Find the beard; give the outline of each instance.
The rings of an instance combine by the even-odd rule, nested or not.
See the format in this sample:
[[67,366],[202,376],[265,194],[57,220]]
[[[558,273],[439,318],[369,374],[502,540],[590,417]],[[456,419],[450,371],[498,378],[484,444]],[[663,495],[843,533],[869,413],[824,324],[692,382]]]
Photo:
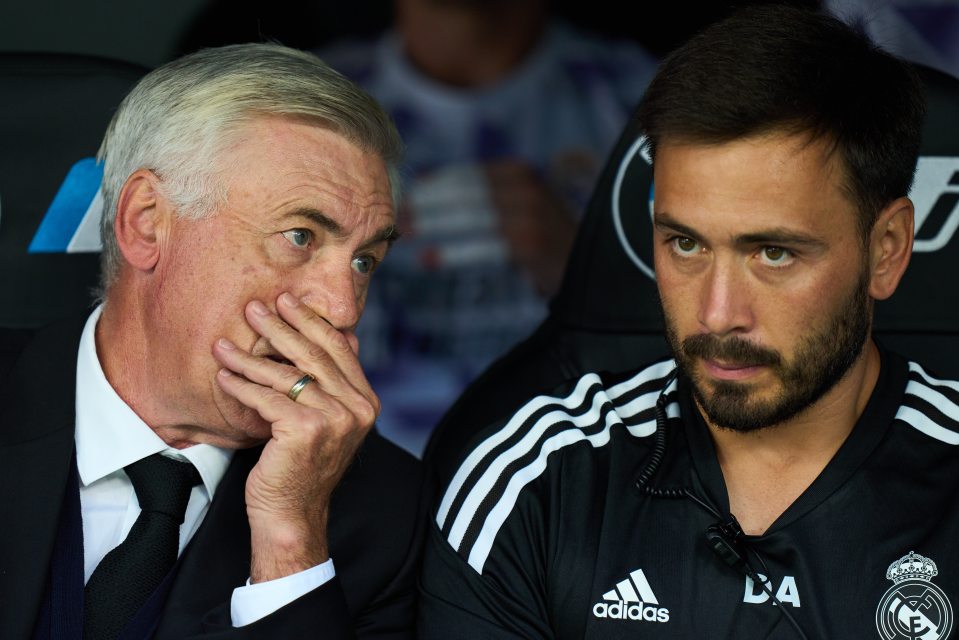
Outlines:
[[[722,339],[710,334],[699,334],[680,340],[672,320],[663,308],[667,338],[680,368],[690,380],[694,397],[709,420],[715,426],[740,432],[751,432],[785,422],[816,402],[840,381],[860,356],[870,331],[872,303],[868,296],[868,273],[863,272],[855,289],[819,327],[801,336],[794,357],[788,361],[777,351],[759,346],[745,339],[734,337]],[[696,359],[717,360],[741,366],[767,366],[779,381],[779,390],[773,397],[765,400],[754,397],[754,385],[746,382],[705,380],[694,367]]]

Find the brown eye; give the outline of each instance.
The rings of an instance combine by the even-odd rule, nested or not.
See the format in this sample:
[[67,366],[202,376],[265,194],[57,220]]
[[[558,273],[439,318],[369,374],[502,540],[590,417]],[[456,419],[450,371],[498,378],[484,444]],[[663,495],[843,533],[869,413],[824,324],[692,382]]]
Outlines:
[[697,249],[698,243],[693,239],[686,237],[677,237],[675,240],[675,244],[678,250],[682,253],[692,253]]
[[770,260],[775,262],[780,260],[784,257],[785,253],[783,249],[779,247],[768,247],[764,249],[766,258]]
[[762,247],[761,253],[761,257],[764,263],[769,266],[784,266],[788,264],[792,261],[793,255],[789,249],[775,246]]

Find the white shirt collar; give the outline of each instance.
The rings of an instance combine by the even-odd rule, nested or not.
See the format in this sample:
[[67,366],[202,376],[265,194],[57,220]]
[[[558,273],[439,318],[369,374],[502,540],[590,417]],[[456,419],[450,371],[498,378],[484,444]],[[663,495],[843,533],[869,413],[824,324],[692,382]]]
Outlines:
[[117,471],[134,462],[157,452],[189,460],[198,470],[208,495],[211,499],[232,457],[233,451],[205,444],[199,444],[180,450],[169,447],[119,396],[105,377],[96,352],[95,328],[102,311],[102,304],[93,311],[87,322],[81,337],[77,361],[76,408],[76,428],[75,435],[78,471],[82,485],[86,486]]

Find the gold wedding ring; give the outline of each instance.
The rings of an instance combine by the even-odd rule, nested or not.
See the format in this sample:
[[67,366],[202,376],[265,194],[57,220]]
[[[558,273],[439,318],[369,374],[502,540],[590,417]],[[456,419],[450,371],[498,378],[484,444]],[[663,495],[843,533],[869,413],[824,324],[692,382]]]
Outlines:
[[287,395],[291,400],[296,401],[303,389],[311,382],[315,381],[315,377],[310,374],[306,374],[295,382],[291,387],[287,393]]

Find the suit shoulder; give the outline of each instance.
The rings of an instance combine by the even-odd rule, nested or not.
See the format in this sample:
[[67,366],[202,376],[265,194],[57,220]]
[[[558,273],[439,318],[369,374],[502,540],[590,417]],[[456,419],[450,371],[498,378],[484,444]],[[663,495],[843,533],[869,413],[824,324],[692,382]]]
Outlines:
[[7,376],[31,339],[34,335],[34,331],[28,329],[0,328],[0,381],[5,380]]

